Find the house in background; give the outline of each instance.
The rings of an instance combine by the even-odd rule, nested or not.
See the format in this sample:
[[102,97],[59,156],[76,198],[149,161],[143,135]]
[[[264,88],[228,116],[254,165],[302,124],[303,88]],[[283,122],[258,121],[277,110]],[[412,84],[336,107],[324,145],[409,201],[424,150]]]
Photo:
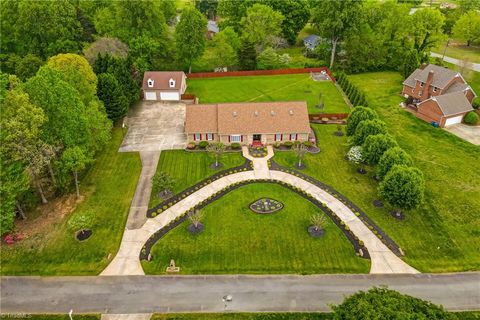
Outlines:
[[142,88],[144,100],[153,101],[180,101],[182,94],[184,94],[187,87],[186,80],[186,74],[182,71],[148,71],[144,73]]
[[188,140],[196,142],[203,141],[219,141],[225,144],[236,143],[255,146],[288,141],[309,141],[310,127],[307,106],[306,102],[266,102],[264,103],[234,103],[212,104],[197,104],[187,105],[186,112],[185,132]]
[[415,70],[403,83],[402,95],[407,99],[406,104],[414,113],[419,118],[425,121],[433,123],[441,127],[461,123],[466,113],[473,110],[472,105],[472,101],[476,95],[472,89],[466,82],[460,73],[437,65],[429,64]]
[[311,52],[315,50],[316,46],[320,43],[321,39],[322,38],[317,35],[311,35],[303,39],[303,41],[305,48],[307,52]]
[[206,33],[207,38],[211,40],[215,35],[216,34],[219,32],[219,28],[217,22],[213,20],[208,20],[207,27],[207,35]]

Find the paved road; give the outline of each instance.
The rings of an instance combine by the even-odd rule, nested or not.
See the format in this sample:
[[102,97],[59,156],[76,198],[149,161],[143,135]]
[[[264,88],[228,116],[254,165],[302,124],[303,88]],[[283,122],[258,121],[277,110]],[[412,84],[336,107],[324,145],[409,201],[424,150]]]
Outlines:
[[[460,66],[462,66],[462,62],[461,60],[446,56],[444,57],[444,61]],[[480,64],[478,63],[471,63],[467,68],[475,71],[480,72]],[[440,58],[444,55],[438,53],[430,52],[430,55],[433,57],[438,57]]]
[[267,311],[328,311],[330,303],[340,303],[345,296],[360,290],[365,290],[374,285],[387,285],[392,289],[443,305],[450,310],[480,310],[480,273],[438,274],[384,275],[327,275],[307,276],[287,275],[265,276],[121,276],[95,277],[1,277],[1,313],[64,313],[71,309],[78,313],[124,313],[181,312],[222,312],[226,309],[221,297],[230,293],[234,300],[227,305],[226,311],[256,312]]

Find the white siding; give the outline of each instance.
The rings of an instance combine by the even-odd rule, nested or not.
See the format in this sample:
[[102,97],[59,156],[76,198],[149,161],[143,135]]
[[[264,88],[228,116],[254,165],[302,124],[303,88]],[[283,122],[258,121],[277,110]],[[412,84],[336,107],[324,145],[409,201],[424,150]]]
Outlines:
[[463,118],[463,115],[459,116],[453,117],[450,118],[447,118],[445,122],[445,126],[447,126],[455,124],[461,123]]
[[160,99],[166,101],[179,101],[180,99],[180,94],[177,92],[160,92]]
[[156,92],[150,92],[146,91],[145,94],[145,100],[157,100]]

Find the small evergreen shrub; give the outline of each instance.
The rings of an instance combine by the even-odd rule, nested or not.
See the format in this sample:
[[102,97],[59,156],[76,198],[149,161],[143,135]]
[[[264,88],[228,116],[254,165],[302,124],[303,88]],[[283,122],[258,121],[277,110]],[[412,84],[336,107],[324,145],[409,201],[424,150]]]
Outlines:
[[200,141],[198,145],[201,149],[204,149],[210,144],[206,141]]
[[291,148],[293,146],[293,142],[291,141],[287,141],[283,143],[284,146],[288,148]]
[[469,111],[464,118],[464,121],[466,124],[473,125],[477,124],[479,120],[479,118],[478,114],[473,111]]
[[236,150],[241,148],[241,147],[240,143],[239,143],[233,142],[235,143],[231,143],[231,148]]

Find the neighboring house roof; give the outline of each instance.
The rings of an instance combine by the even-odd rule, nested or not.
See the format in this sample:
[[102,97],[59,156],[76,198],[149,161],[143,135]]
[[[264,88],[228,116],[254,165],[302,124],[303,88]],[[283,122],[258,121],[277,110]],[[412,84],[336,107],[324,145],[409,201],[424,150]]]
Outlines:
[[463,92],[455,92],[433,97],[419,104],[421,104],[430,100],[435,101],[441,110],[444,115],[447,116],[464,113],[473,110],[473,109],[470,103]]
[[422,69],[416,69],[403,83],[409,86],[414,87],[417,80],[426,83],[428,75],[430,71],[434,72],[432,81],[431,85],[436,87],[442,89],[455,77],[461,77],[459,73],[444,67],[441,67],[433,64],[429,64]]
[[307,106],[306,102],[275,102],[253,103],[232,103],[201,105],[187,105],[186,114],[186,122],[185,131],[188,133],[215,132],[221,134],[263,134],[286,133],[309,133],[310,129]]
[[[184,71],[146,71],[144,74],[142,86],[143,90],[179,90],[181,87],[183,79],[186,77]],[[148,87],[148,79],[154,80],[153,87]],[[169,83],[170,79],[174,79],[175,83],[174,87],[170,87]]]
[[207,27],[208,32],[218,33],[219,32],[219,28],[216,22],[217,21],[212,20],[208,20]]
[[317,35],[311,35],[303,39],[304,46],[308,48],[307,49],[311,50],[315,49],[321,38]]

